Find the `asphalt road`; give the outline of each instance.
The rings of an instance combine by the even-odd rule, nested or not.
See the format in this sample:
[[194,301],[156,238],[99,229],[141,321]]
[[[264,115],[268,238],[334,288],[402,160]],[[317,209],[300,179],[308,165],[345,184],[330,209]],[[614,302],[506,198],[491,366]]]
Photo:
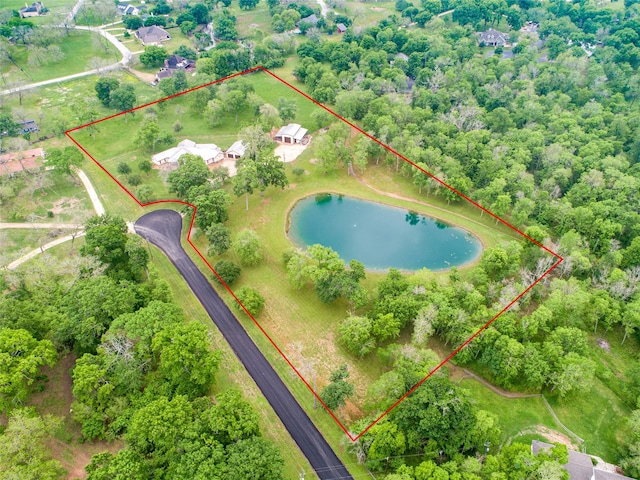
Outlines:
[[177,212],[170,210],[157,210],[144,215],[134,223],[135,232],[161,249],[167,256],[183,277],[268,401],[321,480],[352,479],[350,474],[258,348],[203,274],[197,267],[181,246],[182,217]]

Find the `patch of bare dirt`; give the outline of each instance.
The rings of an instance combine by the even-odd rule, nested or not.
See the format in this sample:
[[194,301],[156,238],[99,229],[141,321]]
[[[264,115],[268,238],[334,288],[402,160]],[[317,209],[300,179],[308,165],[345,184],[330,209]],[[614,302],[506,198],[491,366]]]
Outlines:
[[371,7],[371,10],[374,11],[378,12],[383,11],[384,11],[384,8],[378,7]]
[[79,199],[67,197],[63,197],[55,202],[53,202],[53,206],[51,210],[54,214],[60,214],[67,210],[75,210],[81,205],[81,201]]
[[309,160],[309,163],[313,164],[317,164],[318,162],[319,161],[315,158],[313,158]]
[[541,435],[547,439],[551,443],[559,443],[565,445],[570,449],[577,450],[578,448],[568,436],[558,431],[550,429],[541,425],[537,425],[535,428],[535,432]]
[[608,341],[602,338],[598,338],[596,342],[598,346],[599,347],[605,351],[605,352],[610,353],[610,345]]

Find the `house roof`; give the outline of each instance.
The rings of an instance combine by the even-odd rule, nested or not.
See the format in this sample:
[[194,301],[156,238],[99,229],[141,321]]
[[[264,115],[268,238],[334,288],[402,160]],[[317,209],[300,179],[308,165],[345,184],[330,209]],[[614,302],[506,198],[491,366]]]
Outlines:
[[393,58],[400,59],[407,61],[409,60],[409,58],[406,54],[402,53],[397,53]]
[[246,148],[242,141],[240,140],[239,140],[235,142],[227,149],[226,154],[233,153],[242,156],[244,155]]
[[153,25],[155,26],[144,27],[140,27],[136,32],[136,36],[141,39],[143,43],[156,43],[172,38],[163,28]]
[[346,31],[347,28],[345,24],[341,23],[339,23],[335,25],[338,29],[338,31],[342,31],[342,32]]
[[160,80],[167,78],[171,78],[173,76],[174,70],[166,69],[168,70],[161,70],[157,72],[156,77],[159,81]]
[[301,140],[306,134],[308,130],[303,128],[298,124],[288,124],[288,125],[281,127],[275,136],[288,136],[292,137],[296,140]]
[[481,41],[485,43],[507,43],[509,38],[510,37],[506,34],[492,28],[482,33],[481,32],[480,37]]
[[303,18],[299,21],[299,23],[308,22],[306,23],[311,23],[314,25],[316,25],[317,24],[319,20],[317,16],[314,14],[312,14],[308,16]]
[[32,6],[26,6],[20,9],[19,11],[23,13],[32,12],[38,12],[45,6],[40,2],[35,2],[30,5]]
[[34,119],[27,119],[29,120],[15,122],[21,126],[23,130],[35,131],[39,130],[39,128],[36,123]]
[[196,62],[193,60],[187,59],[181,56],[173,54],[166,59],[164,63],[165,68],[172,69],[186,69],[190,68],[195,67]]
[[[570,480],[633,480],[629,477],[625,477],[616,473],[606,471],[592,464],[592,456],[579,452],[568,450],[568,462],[563,467],[569,472]],[[532,453],[536,455],[542,450],[547,450],[556,446],[555,445],[535,440],[533,440],[531,444]]]
[[164,160],[170,163],[177,163],[180,157],[185,154],[190,154],[200,156],[205,162],[209,160],[213,159],[222,154],[222,150],[215,144],[197,144],[190,140],[187,139],[180,142],[177,146],[164,151],[152,156],[152,161],[157,164]]

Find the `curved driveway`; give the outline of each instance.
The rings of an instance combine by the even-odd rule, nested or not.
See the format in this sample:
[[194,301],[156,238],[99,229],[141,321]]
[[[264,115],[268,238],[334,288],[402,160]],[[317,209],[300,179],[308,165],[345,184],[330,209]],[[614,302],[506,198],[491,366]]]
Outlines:
[[321,480],[352,479],[350,474],[266,359],[200,270],[182,248],[181,239],[182,217],[174,210],[157,210],[144,215],[137,220],[134,225],[136,233],[160,248],[167,256],[183,277],[246,369],[260,389]]

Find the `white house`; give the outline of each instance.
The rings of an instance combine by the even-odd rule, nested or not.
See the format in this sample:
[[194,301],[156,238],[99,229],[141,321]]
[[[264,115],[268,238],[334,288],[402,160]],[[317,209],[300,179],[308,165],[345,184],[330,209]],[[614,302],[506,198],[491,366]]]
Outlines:
[[246,148],[241,140],[238,140],[229,147],[225,153],[225,157],[229,159],[237,159],[241,158],[244,154]]
[[221,161],[224,157],[224,153],[216,144],[198,144],[188,139],[180,142],[177,146],[156,154],[152,156],[152,162],[158,166],[169,163],[177,164],[180,157],[185,154],[190,154],[202,157],[206,165]]
[[275,140],[284,143],[301,143],[308,130],[303,128],[298,124],[289,124],[289,125],[281,127],[274,137]]

